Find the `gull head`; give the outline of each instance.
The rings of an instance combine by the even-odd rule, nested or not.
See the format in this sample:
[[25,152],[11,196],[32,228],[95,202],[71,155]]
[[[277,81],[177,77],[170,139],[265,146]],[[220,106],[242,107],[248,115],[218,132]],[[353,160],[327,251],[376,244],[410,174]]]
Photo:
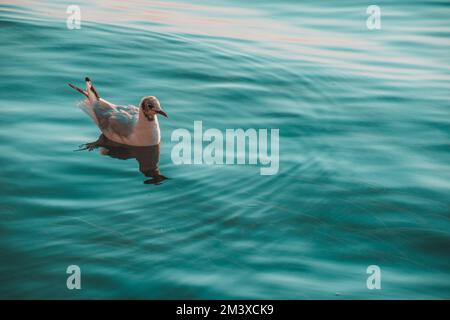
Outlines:
[[144,115],[149,121],[153,121],[156,114],[160,114],[167,118],[169,117],[167,115],[161,107],[159,101],[156,97],[152,96],[146,96],[142,98],[139,106],[142,111]]

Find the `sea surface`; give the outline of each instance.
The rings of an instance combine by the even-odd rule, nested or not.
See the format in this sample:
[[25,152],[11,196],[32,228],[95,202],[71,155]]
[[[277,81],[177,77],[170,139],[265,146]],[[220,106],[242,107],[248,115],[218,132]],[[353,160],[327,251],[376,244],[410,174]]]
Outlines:
[[[450,2],[446,1],[286,1],[142,1],[97,0],[57,1],[0,0],[0,298],[39,299],[231,299],[450,299]],[[99,130],[77,105],[84,97],[67,86],[68,82],[84,88],[84,77],[89,76],[102,97],[117,104],[137,104],[144,95],[156,95],[170,118],[160,118],[162,141],[159,152],[159,172],[169,179],[148,184],[135,157],[115,157],[102,149],[75,152],[79,145],[98,139]],[[204,129],[280,129],[280,171],[274,175],[260,175],[260,165],[175,165],[171,157],[171,132],[182,127],[192,132],[194,121],[202,121]],[[368,30],[366,8],[373,3],[381,8],[381,29]],[[81,290],[66,288],[67,266],[78,265],[81,271]],[[69,29],[67,7],[74,4],[81,8],[81,29]],[[367,289],[368,266],[380,267],[381,289]]]

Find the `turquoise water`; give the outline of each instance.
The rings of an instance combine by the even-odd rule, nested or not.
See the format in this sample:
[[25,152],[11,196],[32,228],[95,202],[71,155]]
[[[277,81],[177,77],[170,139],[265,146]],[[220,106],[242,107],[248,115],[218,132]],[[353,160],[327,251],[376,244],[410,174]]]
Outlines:
[[[0,298],[137,298],[141,299],[194,298],[335,299],[450,298],[450,126],[450,7],[448,1],[377,1],[381,9],[381,30],[367,30],[367,5],[359,1],[261,1],[244,4],[238,0],[209,2],[200,0],[180,2],[108,1],[76,1],[81,9],[81,30],[66,28],[67,6],[73,1],[0,1],[1,46],[0,57]],[[76,105],[83,97],[65,85],[70,82],[82,86],[84,77],[90,75],[102,97],[119,104],[137,104],[143,95],[157,95],[170,118],[160,120],[162,135],[158,170],[168,178],[158,184],[147,184],[135,158],[107,156],[102,150],[74,152],[80,144],[96,140],[100,132]],[[171,159],[171,132],[178,128],[192,129],[195,120],[202,120],[204,128],[278,128],[280,132],[280,169],[277,175],[261,176],[256,165],[175,165]],[[81,290],[66,289],[66,267],[77,264],[81,269]],[[381,290],[367,290],[367,266],[378,265],[381,269]]]

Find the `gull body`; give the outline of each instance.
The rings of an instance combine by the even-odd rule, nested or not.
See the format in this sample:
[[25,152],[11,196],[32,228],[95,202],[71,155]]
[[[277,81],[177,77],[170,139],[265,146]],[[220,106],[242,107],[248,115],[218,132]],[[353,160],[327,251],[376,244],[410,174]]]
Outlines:
[[152,146],[160,143],[160,130],[157,113],[167,117],[167,114],[163,111],[157,98],[153,96],[146,96],[141,99],[138,107],[131,105],[126,106],[116,105],[107,101],[99,96],[98,92],[94,87],[90,79],[86,77],[86,90],[81,89],[73,85],[69,84],[69,86],[86,96],[87,99],[80,104],[80,108],[88,114],[94,121],[104,135],[110,140],[122,144],[132,146]]

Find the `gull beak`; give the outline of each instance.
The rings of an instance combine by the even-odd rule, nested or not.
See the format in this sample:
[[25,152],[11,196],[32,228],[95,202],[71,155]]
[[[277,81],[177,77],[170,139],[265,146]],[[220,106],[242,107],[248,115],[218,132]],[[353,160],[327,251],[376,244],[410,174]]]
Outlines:
[[160,109],[161,110],[155,110],[156,113],[160,114],[165,117],[168,118],[168,116],[164,111]]

